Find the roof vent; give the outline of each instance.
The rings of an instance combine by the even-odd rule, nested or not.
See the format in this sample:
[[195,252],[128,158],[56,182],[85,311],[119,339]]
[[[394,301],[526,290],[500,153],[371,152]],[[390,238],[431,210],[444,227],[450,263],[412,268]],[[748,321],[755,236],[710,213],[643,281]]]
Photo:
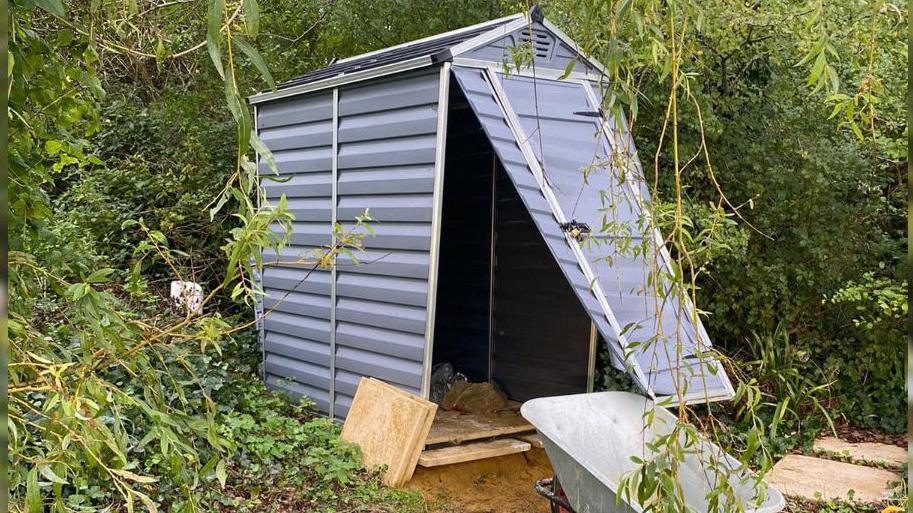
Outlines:
[[555,41],[552,35],[543,30],[533,29],[532,32],[528,29],[523,29],[520,33],[519,38],[521,43],[531,43],[535,57],[546,60],[550,60],[552,56]]

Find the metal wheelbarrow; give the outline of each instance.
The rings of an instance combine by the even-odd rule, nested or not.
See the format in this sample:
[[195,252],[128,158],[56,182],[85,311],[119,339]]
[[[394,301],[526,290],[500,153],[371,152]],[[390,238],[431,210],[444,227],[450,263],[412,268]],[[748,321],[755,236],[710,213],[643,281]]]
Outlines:
[[[626,392],[603,392],[597,393],[538,398],[525,402],[520,412],[538,431],[556,476],[556,480],[542,480],[536,484],[536,490],[551,501],[553,512],[600,513],[641,512],[643,505],[616,500],[619,484],[624,476],[639,467],[630,457],[649,458],[650,454],[646,446],[655,436],[670,433],[676,422],[675,416],[646,397]],[[739,462],[705,439],[702,444],[689,451],[679,472],[685,503],[692,510],[703,513],[708,510],[706,496],[718,476],[708,462],[711,457],[717,458],[717,465],[728,465],[730,470],[738,468]],[[752,476],[747,472],[730,474],[729,481],[746,513],[776,513],[785,506],[784,498],[778,490],[768,486],[763,500],[758,504]],[[643,415],[650,409],[656,410],[652,426],[645,430]]]

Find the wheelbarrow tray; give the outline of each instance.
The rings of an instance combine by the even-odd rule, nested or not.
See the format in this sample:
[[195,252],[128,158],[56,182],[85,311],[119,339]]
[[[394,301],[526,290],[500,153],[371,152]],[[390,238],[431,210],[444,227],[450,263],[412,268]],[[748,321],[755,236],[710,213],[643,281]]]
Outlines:
[[[616,499],[623,477],[638,468],[631,456],[646,460],[651,456],[646,445],[658,435],[671,433],[677,419],[668,411],[642,396],[625,392],[603,392],[597,393],[539,398],[528,401],[522,406],[521,413],[539,432],[550,461],[569,502],[577,513],[605,513],[640,512],[644,508],[639,504]],[[706,512],[708,508],[706,497],[717,474],[708,463],[712,457],[730,469],[740,468],[738,461],[704,438],[700,444],[688,450],[679,475],[686,505],[698,512]],[[782,494],[771,486],[766,487],[764,500],[758,506],[753,475],[744,471],[730,474],[729,481],[747,513],[774,513],[786,506]],[[649,428],[645,427],[644,413],[654,409],[654,420]]]

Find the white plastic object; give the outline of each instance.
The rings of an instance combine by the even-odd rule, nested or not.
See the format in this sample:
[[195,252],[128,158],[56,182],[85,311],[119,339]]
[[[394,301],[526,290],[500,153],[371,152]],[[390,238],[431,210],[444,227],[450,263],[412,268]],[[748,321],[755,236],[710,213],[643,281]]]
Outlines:
[[184,281],[172,281],[170,285],[170,296],[175,306],[188,311],[193,314],[198,314],[202,313],[203,289],[201,285],[194,282]]

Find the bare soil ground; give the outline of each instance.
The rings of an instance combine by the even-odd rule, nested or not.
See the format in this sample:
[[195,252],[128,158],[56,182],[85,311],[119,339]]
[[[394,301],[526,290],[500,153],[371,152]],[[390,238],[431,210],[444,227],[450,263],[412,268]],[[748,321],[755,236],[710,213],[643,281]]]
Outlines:
[[852,426],[846,423],[835,422],[835,427],[838,437],[848,442],[876,442],[903,447],[907,447],[907,439],[905,433],[887,433],[872,429],[863,428]]
[[405,487],[419,491],[436,511],[443,513],[549,513],[549,503],[532,489],[534,481],[552,476],[552,470],[544,450],[534,448],[529,452],[452,465],[430,468],[417,468],[412,479]]

